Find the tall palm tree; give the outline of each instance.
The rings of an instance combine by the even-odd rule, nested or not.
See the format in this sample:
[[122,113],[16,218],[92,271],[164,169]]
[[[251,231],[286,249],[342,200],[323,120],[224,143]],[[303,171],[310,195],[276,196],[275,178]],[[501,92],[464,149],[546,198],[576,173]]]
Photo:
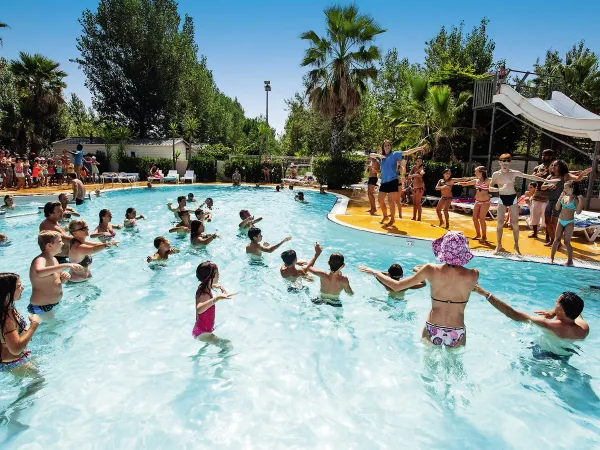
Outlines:
[[[0,22],[0,28],[10,28],[6,23]],[[3,45],[3,41],[1,37],[0,38],[0,45]]]
[[584,48],[584,44],[580,42],[579,46],[575,46],[568,52],[564,63],[560,63],[554,66],[552,70],[552,75],[560,77],[564,83],[566,92],[572,99],[586,107],[595,111],[600,110],[600,75],[599,60],[597,55],[586,48]]
[[177,161],[175,150],[175,139],[178,133],[178,125],[176,121],[171,121],[169,124],[169,131],[171,135],[172,139],[172,152],[173,166],[175,169],[176,165],[176,159]]
[[313,67],[306,76],[307,91],[311,107],[332,120],[331,156],[341,156],[341,138],[347,118],[351,116],[361,104],[361,100],[367,89],[367,82],[376,78],[378,72],[373,63],[381,58],[380,48],[372,44],[376,36],[386,31],[378,25],[371,16],[360,14],[356,5],[344,7],[334,6],[324,10],[327,24],[326,37],[321,37],[313,30],[302,33],[301,38],[311,42],[300,65]]
[[452,138],[469,129],[455,126],[460,112],[465,108],[473,95],[469,92],[461,92],[457,98],[453,97],[451,90],[448,86],[431,86],[427,79],[417,76],[409,78],[410,91],[408,109],[395,108],[390,115],[390,125],[399,128],[402,134],[401,144],[412,147],[427,144],[434,154],[439,153],[445,147],[439,143],[443,142],[447,144],[451,159],[454,158],[452,146]]
[[199,121],[195,116],[187,115],[181,123],[181,127],[183,132],[183,136],[187,143],[186,148],[188,161],[191,156],[191,146],[197,135],[198,130],[199,126]]
[[45,129],[50,121],[58,114],[60,106],[64,101],[62,90],[67,87],[63,80],[68,75],[63,71],[59,69],[59,64],[39,54],[31,55],[20,51],[20,59],[11,61],[10,69],[15,76],[16,84],[21,96],[21,115],[23,119],[23,130],[27,129],[28,139],[33,149],[39,151],[44,144],[43,137]]

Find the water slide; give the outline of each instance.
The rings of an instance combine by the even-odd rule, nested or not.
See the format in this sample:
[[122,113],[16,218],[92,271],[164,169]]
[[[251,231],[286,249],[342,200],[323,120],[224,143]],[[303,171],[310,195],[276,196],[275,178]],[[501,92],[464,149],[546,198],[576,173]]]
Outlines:
[[587,138],[593,141],[600,141],[600,117],[583,108],[561,92],[553,91],[550,101],[539,98],[525,98],[509,85],[502,84],[499,93],[493,96],[493,102],[503,104],[513,115],[522,117],[544,129],[561,134],[581,138]]

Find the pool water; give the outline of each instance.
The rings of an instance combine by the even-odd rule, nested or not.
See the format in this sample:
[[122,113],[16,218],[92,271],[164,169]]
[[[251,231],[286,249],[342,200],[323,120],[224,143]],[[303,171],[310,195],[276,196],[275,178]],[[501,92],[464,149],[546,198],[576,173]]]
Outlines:
[[[135,230],[117,231],[120,245],[94,256],[92,281],[66,285],[62,304],[42,324],[29,345],[37,372],[20,376],[0,372],[0,448],[313,448],[317,449],[424,448],[597,448],[600,424],[600,383],[599,292],[588,288],[598,282],[598,272],[475,257],[468,266],[480,269],[482,285],[515,307],[527,311],[551,308],[558,294],[570,289],[586,300],[585,317],[593,331],[570,358],[557,358],[544,351],[557,344],[533,326],[513,323],[474,294],[466,310],[468,345],[457,352],[422,344],[421,333],[430,304],[429,289],[409,291],[403,300],[392,300],[374,277],[356,271],[361,264],[383,269],[397,261],[407,273],[414,265],[434,261],[429,243],[350,230],[325,218],[337,198],[307,191],[307,205],[293,201],[294,192],[257,188],[181,186],[142,190],[126,190],[107,193],[78,208],[91,227],[96,225],[100,208],[111,208],[114,223],[122,223],[127,206],[148,217]],[[293,247],[304,261],[312,257],[315,240],[325,249],[316,266],[325,269],[330,252],[342,251],[355,296],[342,296],[343,309],[313,304],[319,293],[318,281],[291,284],[279,277],[280,252]],[[214,218],[205,231],[223,236],[205,248],[193,248],[186,237],[169,236],[172,245],[182,250],[165,264],[151,267],[144,260],[154,252],[153,238],[166,233],[175,220],[164,204],[192,191],[199,200],[211,195],[215,202]],[[239,295],[217,304],[215,334],[230,341],[229,346],[206,345],[192,339],[196,266],[205,259],[218,263],[222,285]],[[25,316],[30,290],[27,274],[31,260],[39,251],[35,238],[42,214],[0,220],[0,231],[9,234],[10,244],[0,247],[0,270],[20,273],[27,289],[17,307]],[[237,231],[241,208],[265,219],[258,224],[266,241],[274,244],[290,234],[294,238],[259,263],[250,262],[243,250],[249,239]]]

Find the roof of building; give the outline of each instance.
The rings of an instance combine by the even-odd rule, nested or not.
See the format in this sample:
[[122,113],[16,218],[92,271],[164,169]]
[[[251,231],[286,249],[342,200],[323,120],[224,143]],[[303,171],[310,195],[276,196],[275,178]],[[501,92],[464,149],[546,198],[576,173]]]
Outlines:
[[[70,137],[56,141],[51,144],[54,146],[59,145],[80,144],[84,145],[88,144],[101,145],[105,145],[105,139],[98,137]],[[128,142],[127,145],[137,145],[160,146],[173,146],[173,139],[153,138],[144,138],[142,139],[134,139]],[[175,138],[175,145],[181,142],[186,143],[183,138]]]

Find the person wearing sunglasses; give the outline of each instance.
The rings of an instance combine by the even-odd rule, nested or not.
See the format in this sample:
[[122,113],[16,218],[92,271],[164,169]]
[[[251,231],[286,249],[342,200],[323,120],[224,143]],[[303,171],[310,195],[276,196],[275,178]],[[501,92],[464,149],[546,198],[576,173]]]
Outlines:
[[90,268],[92,261],[92,255],[101,251],[111,246],[117,246],[119,242],[111,241],[98,243],[85,240],[89,235],[89,228],[85,221],[80,219],[77,219],[70,222],[69,227],[69,231],[73,237],[70,244],[69,259],[83,267],[83,271],[76,271],[70,270],[71,282],[80,282],[86,280],[92,276]]
[[512,158],[510,154],[506,153],[499,157],[500,170],[493,173],[489,187],[489,192],[499,192],[500,200],[498,204],[497,217],[497,245],[494,254],[498,254],[504,251],[502,244],[502,240],[504,221],[506,210],[509,210],[511,217],[516,218],[512,222],[514,245],[515,253],[520,255],[519,244],[519,227],[518,223],[519,209],[517,202],[517,194],[515,188],[515,181],[517,177],[535,181],[548,182],[545,179],[534,175],[525,174],[517,170],[510,169],[510,165]]

